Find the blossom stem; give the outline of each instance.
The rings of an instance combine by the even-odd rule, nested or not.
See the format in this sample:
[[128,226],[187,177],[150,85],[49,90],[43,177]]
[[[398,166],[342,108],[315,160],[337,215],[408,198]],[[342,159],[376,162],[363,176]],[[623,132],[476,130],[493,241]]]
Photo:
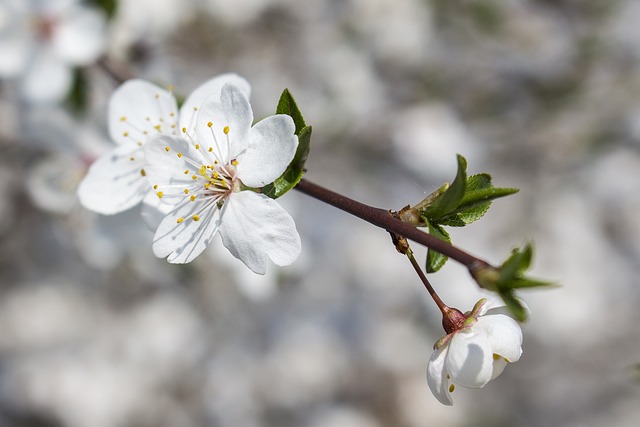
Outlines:
[[136,77],[127,69],[123,66],[107,56],[104,56],[97,61],[97,65],[117,83],[122,84],[126,81]]
[[406,254],[414,269],[418,275],[429,294],[432,298],[442,313],[444,314],[449,308],[442,300],[438,295],[428,280],[414,256],[412,251],[409,248]]
[[395,218],[386,210],[370,206],[349,198],[311,182],[303,178],[294,188],[305,194],[351,214],[372,224],[428,247],[466,266],[472,275],[477,271],[490,265],[486,262],[449,243],[443,241],[420,230],[414,226]]

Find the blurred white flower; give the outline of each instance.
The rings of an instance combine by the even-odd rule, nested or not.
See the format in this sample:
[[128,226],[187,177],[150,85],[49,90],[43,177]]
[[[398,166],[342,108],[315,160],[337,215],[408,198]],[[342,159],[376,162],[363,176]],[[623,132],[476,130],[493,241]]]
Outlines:
[[173,207],[161,222],[154,237],[154,252],[159,257],[168,257],[168,261],[174,263],[188,263],[200,254],[210,243],[213,236],[219,231],[225,248],[257,274],[265,274],[267,257],[278,265],[288,265],[296,259],[300,251],[300,239],[291,216],[271,198],[253,191],[246,191],[247,187],[263,187],[278,178],[285,170],[294,157],[298,144],[293,121],[287,114],[267,117],[252,127],[253,113],[245,91],[233,84],[226,84],[222,89],[222,94],[209,97],[199,108],[195,131],[192,135],[186,127],[182,128],[187,138],[161,134],[152,137],[143,149],[147,160],[146,174],[158,197]]
[[0,78],[19,78],[22,95],[29,101],[46,103],[61,101],[71,88],[73,67],[87,65],[93,62],[103,53],[106,38],[105,27],[105,17],[99,11],[85,6],[78,0],[55,0],[41,1],[1,0],[0,5]]
[[118,88],[111,97],[109,107],[109,129],[112,139],[119,145],[110,152],[105,154],[93,164],[78,190],[80,201],[85,207],[96,212],[109,215],[124,211],[138,204],[148,194],[152,195],[151,189],[145,177],[145,161],[143,145],[151,135],[162,133],[177,135],[179,128],[193,129],[197,108],[208,95],[219,97],[222,86],[230,81],[249,92],[249,84],[242,78],[234,74],[224,74],[210,80],[199,87],[193,92],[180,109],[179,114],[176,100],[171,92],[142,80],[130,80]]
[[501,374],[508,362],[516,362],[522,354],[522,332],[517,322],[506,314],[504,306],[489,308],[485,299],[481,299],[468,314],[464,315],[463,322],[436,343],[434,352],[429,361],[427,371],[427,382],[434,396],[445,405],[453,405],[451,396],[456,384],[470,388],[481,388]]

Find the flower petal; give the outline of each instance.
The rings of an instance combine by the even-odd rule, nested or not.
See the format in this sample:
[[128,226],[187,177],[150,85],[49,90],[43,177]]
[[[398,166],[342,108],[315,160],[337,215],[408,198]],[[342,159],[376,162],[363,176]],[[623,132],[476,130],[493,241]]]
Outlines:
[[38,103],[54,103],[62,101],[67,94],[72,84],[72,71],[69,65],[60,60],[55,54],[48,49],[41,49],[32,56],[31,61],[28,65],[22,80],[22,90],[23,94],[27,100]]
[[[232,84],[224,84],[220,97],[214,95],[207,98],[200,107],[196,123],[197,142],[207,148],[211,147],[218,155],[221,162],[226,163],[235,158],[246,149],[249,141],[247,136],[253,121],[253,113],[246,94],[239,88]],[[223,131],[228,127],[228,135]]]
[[259,194],[249,191],[242,191],[230,195],[225,204],[220,226],[220,233],[224,244],[234,256],[242,261],[253,271],[258,274],[266,273],[267,258],[271,259],[275,264],[281,266],[290,264],[297,258],[301,249],[301,242],[293,220],[289,214],[276,202],[263,194]]
[[450,392],[451,383],[450,380],[449,375],[446,370],[445,362],[448,350],[448,346],[442,346],[433,353],[428,363],[427,370],[427,382],[431,391],[434,395],[442,404],[450,406],[453,404]]
[[109,105],[109,129],[111,137],[118,144],[134,142],[141,145],[146,141],[149,136],[160,133],[177,134],[177,105],[174,96],[168,91],[146,81],[136,79],[127,81],[116,90],[111,97]]
[[195,133],[195,127],[197,114],[205,99],[216,96],[220,100],[222,88],[225,84],[230,83],[238,87],[249,99],[251,90],[250,84],[243,78],[233,73],[226,73],[213,78],[201,85],[193,91],[185,101],[180,110],[180,114],[179,125],[180,129],[186,128],[189,134]]
[[493,353],[506,358],[508,362],[516,362],[520,357],[522,353],[522,347],[523,338],[521,329],[519,325],[515,320],[508,316],[503,314],[494,314],[480,317],[474,327],[478,330],[484,332],[488,340],[490,346]]
[[479,388],[484,386],[490,381],[493,367],[493,354],[488,341],[484,333],[476,331],[475,326],[471,328],[463,329],[454,334],[449,345],[449,349],[446,362],[446,367],[451,376],[453,382],[469,388]]
[[[155,190],[156,194],[160,192],[163,202],[171,204],[177,204],[198,186],[201,176],[196,165],[202,164],[200,155],[191,144],[181,137],[169,135],[158,134],[151,137],[143,148],[147,164],[145,171],[151,187]],[[180,196],[179,199],[172,196]]]
[[145,196],[142,202],[142,208],[140,214],[142,217],[149,230],[154,231],[158,228],[164,217],[174,209],[174,206],[162,202],[162,199],[158,198],[155,192],[148,192]]
[[104,155],[92,164],[87,175],[79,186],[78,195],[81,202],[86,208],[102,214],[115,214],[126,210],[139,203],[150,189],[148,182],[141,172],[145,166],[144,152],[135,144],[125,144],[116,148],[111,152]]
[[283,173],[294,158],[298,144],[298,138],[295,134],[295,125],[292,118],[287,115],[274,115],[264,119],[251,128],[249,135],[249,145],[246,150],[238,159],[237,173],[242,182],[246,185],[252,187],[262,187],[278,178]]
[[[155,255],[161,258],[168,257],[167,261],[174,263],[188,263],[194,259],[210,244],[219,227],[220,211],[214,203],[205,200],[192,202],[186,199],[164,218],[156,231],[153,241],[153,250]],[[195,220],[193,215],[198,215],[200,219]]]
[[58,22],[55,28],[53,35],[52,44],[57,54],[67,62],[74,65],[86,65],[96,60],[103,51],[105,46],[106,38],[105,26],[106,22],[104,16],[96,10],[76,5],[70,8]]
[[500,356],[498,356],[494,354],[493,361],[493,370],[492,374],[491,379],[492,380],[496,378],[503,372],[505,368],[508,363],[507,360]]

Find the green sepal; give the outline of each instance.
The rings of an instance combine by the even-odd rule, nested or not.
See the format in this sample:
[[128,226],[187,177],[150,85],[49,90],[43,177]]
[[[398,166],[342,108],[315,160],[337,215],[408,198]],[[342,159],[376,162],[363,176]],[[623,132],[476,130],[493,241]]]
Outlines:
[[[426,262],[426,269],[427,273],[432,273],[437,271],[442,268],[448,259],[448,257],[428,247]],[[436,224],[428,223],[428,230],[429,234],[437,238],[450,244],[451,240],[449,234],[440,226]]]
[[282,175],[271,183],[262,188],[262,193],[273,199],[276,199],[295,187],[302,178],[304,173],[304,168],[310,149],[312,126],[307,126],[301,113],[293,97],[287,88],[285,89],[281,96],[276,109],[276,114],[284,114],[289,115],[293,119],[295,126],[295,133],[298,137],[298,146],[296,152],[292,161]]
[[457,155],[458,167],[456,177],[454,180],[443,193],[424,209],[422,215],[432,221],[436,221],[454,210],[459,204],[465,195],[466,185],[466,171],[467,163],[465,158],[461,155]]

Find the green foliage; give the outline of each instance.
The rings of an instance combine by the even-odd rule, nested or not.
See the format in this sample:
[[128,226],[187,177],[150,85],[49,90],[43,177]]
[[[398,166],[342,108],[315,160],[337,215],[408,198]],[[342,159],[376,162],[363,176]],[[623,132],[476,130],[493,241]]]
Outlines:
[[[467,162],[463,156],[457,155],[458,166],[456,176],[452,183],[443,185],[440,189],[430,195],[417,205],[411,208],[421,220],[419,226],[427,226],[430,234],[450,243],[449,236],[441,226],[463,227],[483,217],[489,209],[494,199],[507,196],[515,193],[519,190],[512,188],[497,188],[493,186],[490,175],[485,173],[467,176]],[[426,268],[428,272],[434,272],[440,269],[446,261],[447,257],[435,255],[435,251],[428,250]]]
[[79,114],[85,112],[88,102],[88,84],[86,76],[83,69],[79,68],[73,69],[73,78],[71,87],[65,101],[71,110]]
[[310,146],[312,127],[307,125],[293,97],[287,88],[283,92],[277,105],[276,114],[285,114],[292,117],[295,125],[295,133],[298,137],[299,142],[297,150],[292,161],[282,175],[273,182],[262,189],[262,192],[269,197],[275,199],[281,196],[293,188],[301,180],[304,173],[304,167],[310,150]]
[[92,3],[102,10],[109,19],[114,16],[117,9],[118,4],[118,0],[92,0],[91,4]]
[[[448,257],[436,251],[429,248],[427,253],[427,257],[426,268],[427,273],[432,273],[438,271],[445,264],[448,259]],[[434,224],[429,223],[428,228],[429,234],[430,234],[448,243],[452,243],[449,234],[441,226]]]
[[546,287],[555,286],[554,283],[526,276],[525,273],[530,268],[533,257],[533,247],[529,242],[521,247],[514,249],[506,261],[498,268],[485,266],[471,273],[481,287],[497,292],[514,315],[517,320],[522,321],[526,319],[527,313],[521,302],[515,295],[515,289],[538,287]]

